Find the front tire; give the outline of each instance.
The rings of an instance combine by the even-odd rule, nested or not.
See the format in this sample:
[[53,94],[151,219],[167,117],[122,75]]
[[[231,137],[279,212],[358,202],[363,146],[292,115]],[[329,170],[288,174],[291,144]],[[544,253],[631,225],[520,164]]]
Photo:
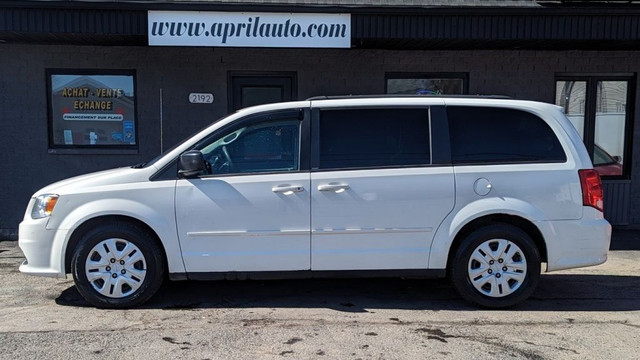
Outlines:
[[141,227],[131,223],[123,222],[102,224],[84,234],[74,252],[71,263],[73,276],[76,287],[81,295],[91,304],[99,308],[127,308],[139,306],[151,298],[157,291],[161,285],[164,277],[164,260],[163,251],[152,236]]
[[464,239],[454,255],[451,267],[451,279],[459,294],[466,300],[487,308],[508,308],[520,303],[529,297],[535,289],[539,280],[541,260],[537,247],[529,235],[517,227],[506,224],[496,224],[477,229]]

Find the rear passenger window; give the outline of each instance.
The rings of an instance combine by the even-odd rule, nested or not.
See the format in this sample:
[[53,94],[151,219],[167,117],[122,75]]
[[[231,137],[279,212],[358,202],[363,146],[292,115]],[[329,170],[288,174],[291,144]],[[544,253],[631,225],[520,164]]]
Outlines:
[[566,162],[566,156],[555,134],[545,121],[530,113],[513,109],[478,107],[448,106],[447,113],[450,131],[452,158],[453,164],[542,162]]
[[327,110],[320,113],[319,147],[320,145],[319,164],[320,169],[357,168],[403,166],[430,164],[429,120],[428,109],[367,109]]

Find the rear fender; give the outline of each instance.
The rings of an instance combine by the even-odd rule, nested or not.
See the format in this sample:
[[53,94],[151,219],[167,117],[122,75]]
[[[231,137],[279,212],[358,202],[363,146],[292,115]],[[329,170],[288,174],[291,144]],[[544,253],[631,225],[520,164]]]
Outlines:
[[491,198],[484,198],[468,204],[458,211],[454,211],[446,218],[438,229],[432,242],[429,260],[429,268],[434,269],[442,269],[446,268],[450,250],[456,236],[464,226],[477,219],[492,215],[500,214],[516,216],[532,222],[544,235],[539,222],[545,219],[544,213],[539,209],[526,202],[515,198],[495,197]]

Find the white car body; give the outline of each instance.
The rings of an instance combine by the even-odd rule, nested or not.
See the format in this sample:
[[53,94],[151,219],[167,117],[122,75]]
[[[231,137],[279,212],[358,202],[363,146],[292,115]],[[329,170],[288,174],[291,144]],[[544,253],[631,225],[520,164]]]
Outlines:
[[[197,278],[206,273],[362,270],[439,270],[442,276],[447,268],[452,244],[461,229],[477,219],[494,215],[510,215],[531,223],[542,237],[547,271],[601,264],[606,261],[611,229],[600,210],[584,205],[578,170],[593,168],[578,133],[557,107],[536,102],[509,100],[457,98],[401,97],[397,98],[362,98],[315,100],[265,105],[244,109],[212,125],[175,148],[151,165],[143,168],[121,168],[72,178],[48,186],[36,192],[31,200],[19,229],[19,244],[27,259],[19,271],[33,275],[65,277],[68,272],[73,233],[90,220],[107,216],[128,217],[146,225],[160,240],[166,256],[167,271],[173,279]],[[564,163],[544,163],[384,168],[320,171],[186,178],[152,181],[152,177],[209,134],[250,114],[296,108],[314,110],[348,107],[448,106],[477,106],[515,109],[533,113],[545,121],[556,135],[568,158]],[[31,215],[35,198],[42,194],[55,194],[60,197],[50,217],[35,219]],[[342,184],[349,190],[321,191],[322,186],[338,186]],[[282,186],[298,187],[295,193],[274,190]]]

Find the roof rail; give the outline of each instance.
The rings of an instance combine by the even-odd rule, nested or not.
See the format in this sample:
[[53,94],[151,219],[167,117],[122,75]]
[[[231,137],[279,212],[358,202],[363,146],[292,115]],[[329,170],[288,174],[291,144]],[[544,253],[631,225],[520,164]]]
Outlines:
[[327,96],[316,96],[306,99],[306,101],[326,100],[343,99],[347,99],[390,98],[461,98],[472,98],[495,99],[512,99],[511,97],[502,95],[443,95],[421,94],[380,94],[376,95],[349,95]]

